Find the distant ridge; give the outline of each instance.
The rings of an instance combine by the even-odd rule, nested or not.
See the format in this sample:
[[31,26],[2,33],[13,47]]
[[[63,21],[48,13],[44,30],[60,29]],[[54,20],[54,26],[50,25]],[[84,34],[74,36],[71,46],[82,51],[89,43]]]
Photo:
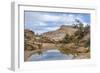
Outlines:
[[73,26],[67,25],[63,25],[61,26],[60,27],[60,28],[54,31],[47,32],[42,34],[42,36],[47,37],[56,41],[62,40],[65,36],[66,34],[71,35],[75,34],[73,33],[77,31],[77,29],[72,27]]

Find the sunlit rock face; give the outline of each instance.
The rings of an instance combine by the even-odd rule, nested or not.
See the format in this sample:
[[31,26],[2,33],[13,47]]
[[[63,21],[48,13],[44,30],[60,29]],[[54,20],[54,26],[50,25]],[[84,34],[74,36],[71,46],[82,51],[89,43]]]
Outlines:
[[54,31],[47,32],[42,35],[42,36],[47,37],[56,41],[58,41],[62,40],[65,36],[66,34],[71,35],[73,35],[77,30],[78,29],[71,27],[73,26],[62,25],[60,28]]

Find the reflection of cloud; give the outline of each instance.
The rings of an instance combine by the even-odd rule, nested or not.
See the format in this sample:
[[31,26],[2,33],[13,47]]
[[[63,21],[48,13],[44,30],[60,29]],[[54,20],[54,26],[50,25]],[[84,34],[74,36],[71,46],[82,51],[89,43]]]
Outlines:
[[32,12],[26,11],[25,14],[25,28],[31,29],[32,30],[38,33],[42,33],[48,31],[56,30],[57,29],[62,25],[73,25],[71,24],[75,23],[75,19],[77,19],[81,21],[83,23],[85,24],[83,25],[90,24],[90,15],[88,14],[78,13],[74,14],[76,13],[60,13],[50,12],[52,13],[48,12]]

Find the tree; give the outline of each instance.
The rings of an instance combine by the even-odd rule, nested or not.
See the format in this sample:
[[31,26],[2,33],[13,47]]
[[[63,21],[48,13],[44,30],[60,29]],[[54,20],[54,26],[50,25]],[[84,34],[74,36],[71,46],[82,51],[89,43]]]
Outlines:
[[75,20],[78,26],[78,31],[75,32],[75,36],[77,36],[77,39],[81,39],[84,35],[84,27],[82,22],[77,19]]
[[87,24],[84,28],[84,35],[85,35],[90,32],[90,25]]
[[64,43],[70,43],[71,41],[71,39],[69,35],[67,34],[66,34],[62,41]]
[[78,28],[78,25],[76,24],[71,25],[74,27],[72,28]]

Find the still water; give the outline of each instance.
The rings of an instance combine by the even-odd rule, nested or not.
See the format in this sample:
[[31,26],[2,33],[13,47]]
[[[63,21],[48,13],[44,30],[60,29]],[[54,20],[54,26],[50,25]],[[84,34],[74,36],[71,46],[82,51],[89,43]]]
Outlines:
[[56,49],[52,49],[54,50],[49,50],[45,51],[41,54],[40,55],[38,54],[33,54],[29,59],[29,61],[41,61],[54,60],[69,60],[73,58],[73,55],[69,54],[71,55],[67,55],[62,53],[58,50]]

